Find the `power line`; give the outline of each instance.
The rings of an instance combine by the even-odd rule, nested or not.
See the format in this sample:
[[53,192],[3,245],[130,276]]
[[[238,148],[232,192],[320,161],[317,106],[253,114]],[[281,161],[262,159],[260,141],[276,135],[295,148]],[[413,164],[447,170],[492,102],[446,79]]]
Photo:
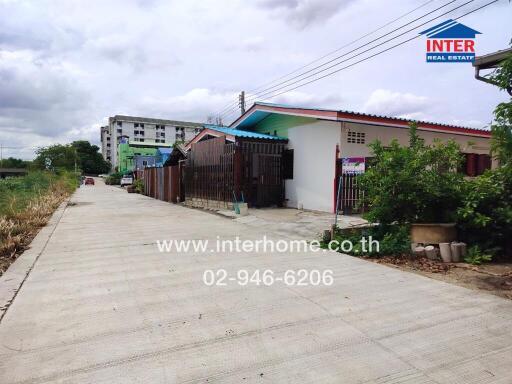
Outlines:
[[[436,0],[430,0],[417,7],[403,14],[388,22],[368,33],[367,33],[336,49],[292,71],[269,82],[263,84],[247,92],[246,94],[250,96],[258,90],[277,81],[287,77],[325,58],[330,56],[351,45],[365,38],[403,18],[409,15],[431,3]],[[232,103],[229,103],[226,107],[221,110],[218,114],[219,115],[232,108]]]
[[[227,112],[233,109],[234,109],[234,106],[232,102],[231,101],[228,105],[215,115],[221,117]],[[236,102],[235,104],[235,109],[238,109],[237,106]]]
[[[289,86],[301,81],[312,77],[319,73],[326,71],[351,59],[380,46],[428,23],[468,4],[475,0],[471,0],[453,9],[411,29],[381,43],[337,63],[331,66],[327,67],[308,76],[303,76],[325,66],[330,63],[337,61],[341,58],[383,38],[429,15],[457,1],[458,0],[451,0],[443,5],[401,26],[347,52],[309,70],[293,77],[285,81],[278,83],[255,94],[247,97],[246,101],[256,100],[256,99],[273,92],[277,92],[284,87]],[[230,114],[238,108],[232,106],[232,107],[221,115],[222,118],[228,113]],[[295,81],[291,81],[298,78],[302,78]]]
[[[302,66],[293,71],[286,74],[274,80],[263,85],[248,91],[250,93],[255,94],[258,90],[279,80],[287,77],[325,58],[330,56],[351,45],[369,36],[391,24],[401,19],[431,3],[436,0],[429,0],[429,1],[398,17],[370,32],[332,51]],[[450,5],[448,3],[429,13],[432,13],[445,6]],[[408,24],[418,20],[419,19],[415,19]],[[396,29],[390,32],[391,33],[397,30]],[[454,0],[450,2],[457,1]],[[398,29],[402,28],[403,26],[399,28]]]
[[[475,0],[471,0],[447,12],[396,36],[348,58],[314,73],[308,76],[303,76],[309,73],[341,58],[366,46],[371,43],[375,42],[417,21],[449,5],[458,0],[452,0],[447,3],[395,29],[376,38],[360,46],[330,60],[305,72],[295,76],[283,82],[274,85],[259,92],[254,95],[247,98],[247,101],[255,100],[259,97],[262,97],[299,82],[312,77],[320,73],[330,69],[356,57],[380,46],[428,23],[474,1]],[[228,116],[238,109],[232,106],[232,107],[222,114],[221,117]],[[297,78],[301,78],[295,81],[291,81]]]
[[[416,35],[406,40],[378,52],[355,62],[321,76],[321,77],[314,79],[287,90],[281,92],[268,97],[263,100],[266,100],[272,98],[301,87],[317,81],[332,75],[350,67],[374,57],[397,47],[407,43],[415,39],[420,37],[420,35]],[[459,19],[482,9],[490,5],[499,1],[500,0],[494,0],[481,6],[458,17],[453,20]]]
[[420,24],[385,41],[365,50],[337,63],[327,67],[308,76],[303,76],[314,71],[315,70],[321,68],[330,63],[334,62],[343,57],[358,50],[391,34],[419,20],[458,0],[452,0],[442,6],[432,11],[385,34],[340,56],[330,60],[325,63],[292,78],[286,81],[266,89],[256,94],[256,97],[246,98],[249,100],[269,93],[271,89],[278,87],[279,85],[283,85],[299,77],[303,77],[304,78],[292,82],[286,86],[291,85],[334,67],[340,64],[380,46],[406,34],[427,24],[468,4],[476,0],[470,0],[446,12]]
[[[454,11],[474,1],[475,0],[471,0],[440,15],[407,31],[396,36],[355,55],[349,58],[314,73],[310,75],[279,88],[272,91],[261,94],[260,99],[263,100],[267,100],[285,93],[312,83],[327,77],[374,57],[415,39],[421,36],[417,35],[400,43],[383,50],[343,67],[328,73],[327,74],[298,85],[294,87],[287,89],[288,87],[303,81],[327,70],[335,67],[364,53],[379,47],[386,43],[395,39],[436,19]],[[457,20],[497,2],[499,0],[494,0],[479,7],[454,19]],[[282,89],[286,90],[279,92]]]

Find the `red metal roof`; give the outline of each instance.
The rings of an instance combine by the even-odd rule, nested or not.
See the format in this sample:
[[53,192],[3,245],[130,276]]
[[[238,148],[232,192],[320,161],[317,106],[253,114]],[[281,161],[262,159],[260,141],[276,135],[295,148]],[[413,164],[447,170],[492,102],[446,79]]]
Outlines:
[[492,133],[488,130],[432,122],[412,120],[402,118],[377,115],[363,113],[350,111],[321,109],[317,108],[299,107],[268,103],[257,102],[243,115],[234,121],[230,126],[234,128],[241,124],[243,121],[253,113],[257,111],[272,113],[279,113],[300,116],[339,121],[351,121],[361,123],[384,125],[399,127],[407,127],[410,122],[417,122],[419,130],[424,130],[462,134],[483,137],[490,137]]

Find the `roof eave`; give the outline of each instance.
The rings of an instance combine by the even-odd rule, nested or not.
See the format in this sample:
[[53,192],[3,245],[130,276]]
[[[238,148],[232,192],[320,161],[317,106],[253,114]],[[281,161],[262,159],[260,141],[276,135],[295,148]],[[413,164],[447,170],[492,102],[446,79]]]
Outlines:
[[245,114],[241,116],[230,125],[230,128],[234,128],[256,111],[262,111],[272,113],[276,113],[315,118],[324,120],[341,121],[364,123],[371,123],[375,124],[399,127],[405,127],[410,123],[415,121],[418,125],[420,130],[429,130],[431,131],[463,134],[471,136],[490,137],[490,131],[473,128],[428,122],[411,120],[393,117],[366,114],[348,111],[336,110],[315,109],[279,106],[275,106],[255,103]]
[[492,53],[476,57],[473,63],[473,66],[479,69],[489,69],[494,68],[498,65],[504,60],[512,55],[512,47],[504,50],[500,50]]

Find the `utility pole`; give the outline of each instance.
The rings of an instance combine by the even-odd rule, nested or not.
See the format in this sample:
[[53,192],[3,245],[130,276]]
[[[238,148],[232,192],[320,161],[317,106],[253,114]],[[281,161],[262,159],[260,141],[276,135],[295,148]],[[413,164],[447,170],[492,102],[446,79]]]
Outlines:
[[241,115],[243,115],[245,112],[245,92],[243,91],[242,90],[239,96],[239,106],[241,111]]

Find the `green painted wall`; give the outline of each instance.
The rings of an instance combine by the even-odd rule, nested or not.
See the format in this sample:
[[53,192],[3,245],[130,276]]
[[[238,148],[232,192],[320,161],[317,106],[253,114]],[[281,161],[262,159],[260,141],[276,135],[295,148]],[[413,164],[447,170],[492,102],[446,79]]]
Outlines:
[[298,116],[294,116],[275,114],[271,114],[253,127],[252,130],[259,133],[269,134],[273,135],[275,131],[276,136],[288,137],[288,129],[291,128],[302,125],[313,123],[317,119]]
[[133,171],[135,167],[134,160],[134,156],[137,155],[155,156],[157,151],[157,147],[136,147],[132,146],[128,143],[118,144],[118,150],[119,172],[124,173],[129,171]]

